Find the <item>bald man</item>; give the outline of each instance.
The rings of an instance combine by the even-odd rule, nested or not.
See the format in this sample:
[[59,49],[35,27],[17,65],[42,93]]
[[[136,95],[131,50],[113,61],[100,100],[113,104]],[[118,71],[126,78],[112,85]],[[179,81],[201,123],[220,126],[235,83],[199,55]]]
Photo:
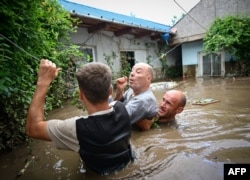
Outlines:
[[153,120],[144,119],[138,122],[137,123],[140,129],[144,130],[148,130],[156,120],[160,123],[166,123],[171,122],[175,120],[175,116],[183,111],[186,104],[186,97],[181,91],[175,90],[170,90],[165,93],[160,104],[158,108],[157,115],[157,116],[152,119]]
[[[130,117],[131,124],[134,124],[140,120],[145,119],[152,119],[157,113],[157,102],[155,97],[152,91],[151,90],[150,85],[153,79],[153,70],[151,66],[149,64],[140,62],[141,63],[136,63],[133,67],[131,73],[130,71],[129,79],[126,78],[128,77],[119,78],[117,79],[116,84],[117,89],[116,93],[115,100],[123,102],[124,103]],[[125,88],[127,84],[128,81],[129,85],[129,89],[124,92],[126,93],[123,93]]]

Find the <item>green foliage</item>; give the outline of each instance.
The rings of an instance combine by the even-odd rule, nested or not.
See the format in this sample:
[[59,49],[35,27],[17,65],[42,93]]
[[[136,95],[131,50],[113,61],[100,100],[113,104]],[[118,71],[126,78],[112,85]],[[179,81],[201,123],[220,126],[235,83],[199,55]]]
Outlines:
[[250,45],[249,47],[250,41],[250,17],[240,17],[228,16],[222,19],[217,18],[215,20],[210,28],[206,34],[205,38],[204,39],[204,49],[209,52],[217,52],[223,50],[224,50],[228,51],[231,55],[235,55],[239,60],[246,60],[250,61]]
[[182,66],[176,66],[170,67],[166,66],[166,68],[165,73],[166,77],[171,78],[175,78],[183,76],[182,75]]
[[155,60],[153,60],[151,55],[148,55],[146,58],[146,60],[147,64],[151,65],[153,68],[153,65],[151,63]]
[[79,98],[79,88],[76,88],[73,93],[73,98],[71,102],[71,105],[73,105],[77,107],[79,109],[83,110],[83,111],[87,109],[85,107]]
[[131,71],[131,68],[129,63],[128,62],[123,60],[122,62],[121,60],[121,67],[122,65],[121,71],[121,75],[120,76],[122,77],[127,76],[128,78]]
[[169,67],[167,63],[166,54],[161,54],[160,59],[162,67],[161,71],[164,76],[164,77],[171,78],[181,77],[182,75],[182,66],[177,64],[175,66]]
[[161,72],[163,76],[163,77],[168,76],[167,72],[168,70],[168,66],[166,56],[167,55],[162,53],[159,60],[160,60],[161,64]]
[[121,53],[120,56],[121,70],[121,75],[120,73],[119,77],[122,77],[127,76],[128,77],[131,71],[131,66],[127,58],[128,58],[126,55],[126,53]]
[[[60,106],[63,100],[71,96],[68,92],[69,84],[69,79],[73,81],[74,75],[69,72],[74,72],[75,68],[73,61],[73,56],[80,56],[77,46],[74,46],[69,43],[69,33],[74,32],[75,28],[72,24],[77,25],[77,20],[72,19],[68,13],[58,4],[57,0],[21,0],[17,1],[11,0],[2,0],[0,3],[0,14],[1,18],[0,35],[0,107],[0,151],[13,148],[25,140],[26,138],[24,130],[27,112],[35,87],[38,67],[40,58],[48,58],[64,70],[52,84],[49,90],[46,101],[45,108],[46,113],[54,107]],[[16,44],[15,46],[11,42]],[[5,37],[9,39],[8,41]]]
[[104,53],[103,55],[105,60],[110,68],[112,72],[113,75],[114,73],[114,68],[113,70],[114,61],[117,57],[117,55],[113,50],[111,55],[108,55]]
[[173,26],[181,19],[187,14],[183,13],[179,16],[181,17],[177,17],[176,15],[173,16],[171,20],[171,24],[169,25]]

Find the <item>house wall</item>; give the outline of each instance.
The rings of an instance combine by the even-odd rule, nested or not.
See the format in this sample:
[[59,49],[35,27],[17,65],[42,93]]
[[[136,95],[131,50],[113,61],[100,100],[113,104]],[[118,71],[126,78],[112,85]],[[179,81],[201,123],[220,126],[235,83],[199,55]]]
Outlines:
[[[199,77],[200,75],[201,68],[198,64],[199,58],[198,54],[202,51],[202,39],[204,38],[206,31],[208,31],[211,25],[215,18],[221,18],[225,16],[231,15],[236,16],[243,16],[250,15],[250,0],[201,0],[196,6],[189,11],[187,15],[186,15],[173,26],[173,29],[176,29],[176,35],[171,38],[170,45],[173,47],[181,43],[182,51],[183,76],[190,76]],[[223,62],[222,67],[226,71],[221,73],[225,75],[233,73],[235,64],[232,57],[225,55],[222,60]]]
[[196,73],[197,71],[198,65],[197,67],[198,61],[198,52],[202,51],[202,41],[197,41],[193,42],[185,43],[182,45],[182,54],[183,72],[183,76],[184,78],[189,77],[197,77],[198,73]]
[[192,42],[186,43],[182,45],[182,55],[183,65],[193,65],[199,63],[197,62],[198,56],[197,52],[203,51],[202,50],[202,45],[203,45],[202,41],[195,41],[197,42]]
[[94,48],[95,53],[95,57],[94,61],[101,62],[105,63],[109,65],[105,59],[105,57],[109,56],[112,57],[112,53],[116,55],[115,59],[111,57],[112,65],[111,67],[113,71],[115,76],[120,76],[119,72],[120,72],[121,68],[120,59],[120,51],[135,51],[135,62],[145,62],[150,64],[154,69],[156,75],[156,71],[161,68],[161,63],[158,57],[158,46],[157,41],[153,41],[148,38],[144,38],[136,39],[131,35],[125,35],[118,37],[114,36],[112,32],[105,31],[101,31],[96,33],[89,34],[86,28],[78,28],[77,33],[71,34],[71,38],[73,43],[78,45],[91,47]]
[[196,41],[194,42],[184,43],[178,47],[170,53],[167,56],[168,65],[171,67],[172,66],[174,66],[182,64],[183,77],[196,77],[196,72],[198,61],[197,63],[198,56],[198,52],[202,51],[202,41]]
[[201,0],[196,6],[189,11],[187,15],[186,15],[176,23],[176,25],[172,28],[176,28],[177,32],[176,36],[172,38],[172,42],[171,43],[172,45],[180,43],[188,42],[203,39],[204,36],[206,31],[207,31],[216,17],[221,18],[225,16],[232,15],[236,16],[249,15],[250,13],[250,4],[249,0]]
[[196,77],[197,75],[196,76],[197,72],[196,74],[197,70],[197,65],[183,65],[183,78]]

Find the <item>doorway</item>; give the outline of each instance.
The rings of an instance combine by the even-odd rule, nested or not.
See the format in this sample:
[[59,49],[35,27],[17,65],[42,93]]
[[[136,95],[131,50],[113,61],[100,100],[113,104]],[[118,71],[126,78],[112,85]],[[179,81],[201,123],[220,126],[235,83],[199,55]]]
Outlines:
[[224,71],[224,65],[222,59],[222,53],[213,53],[209,54],[201,53],[200,55],[198,67],[200,71],[200,75],[203,76],[222,76]]

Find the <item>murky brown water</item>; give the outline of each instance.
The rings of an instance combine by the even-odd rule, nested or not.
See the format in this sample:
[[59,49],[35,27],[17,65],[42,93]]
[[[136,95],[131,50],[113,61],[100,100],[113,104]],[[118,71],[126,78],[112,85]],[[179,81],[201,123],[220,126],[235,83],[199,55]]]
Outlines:
[[[177,116],[177,120],[175,125],[166,125],[144,132],[133,130],[131,142],[136,153],[137,158],[135,162],[116,174],[107,176],[101,177],[89,171],[82,173],[80,168],[81,164],[78,154],[73,152],[55,149],[51,143],[37,140],[32,143],[31,148],[22,147],[10,153],[4,154],[0,156],[0,179],[15,179],[17,175],[25,165],[25,160],[31,160],[24,174],[20,175],[18,179],[32,179],[36,180],[53,179],[70,179],[74,180],[83,179],[158,179],[167,179],[176,180],[180,179],[191,180],[223,180],[223,163],[250,163],[250,80],[214,79],[199,79],[193,80],[189,79],[176,88],[186,93],[188,100],[187,106],[183,112]],[[82,112],[67,104],[64,109],[57,110],[50,114],[50,118],[58,117],[63,119],[82,114]],[[211,98],[220,100],[220,102],[203,106],[197,105],[193,105],[192,102],[202,98]],[[154,93],[160,101],[165,91],[161,90]]]

